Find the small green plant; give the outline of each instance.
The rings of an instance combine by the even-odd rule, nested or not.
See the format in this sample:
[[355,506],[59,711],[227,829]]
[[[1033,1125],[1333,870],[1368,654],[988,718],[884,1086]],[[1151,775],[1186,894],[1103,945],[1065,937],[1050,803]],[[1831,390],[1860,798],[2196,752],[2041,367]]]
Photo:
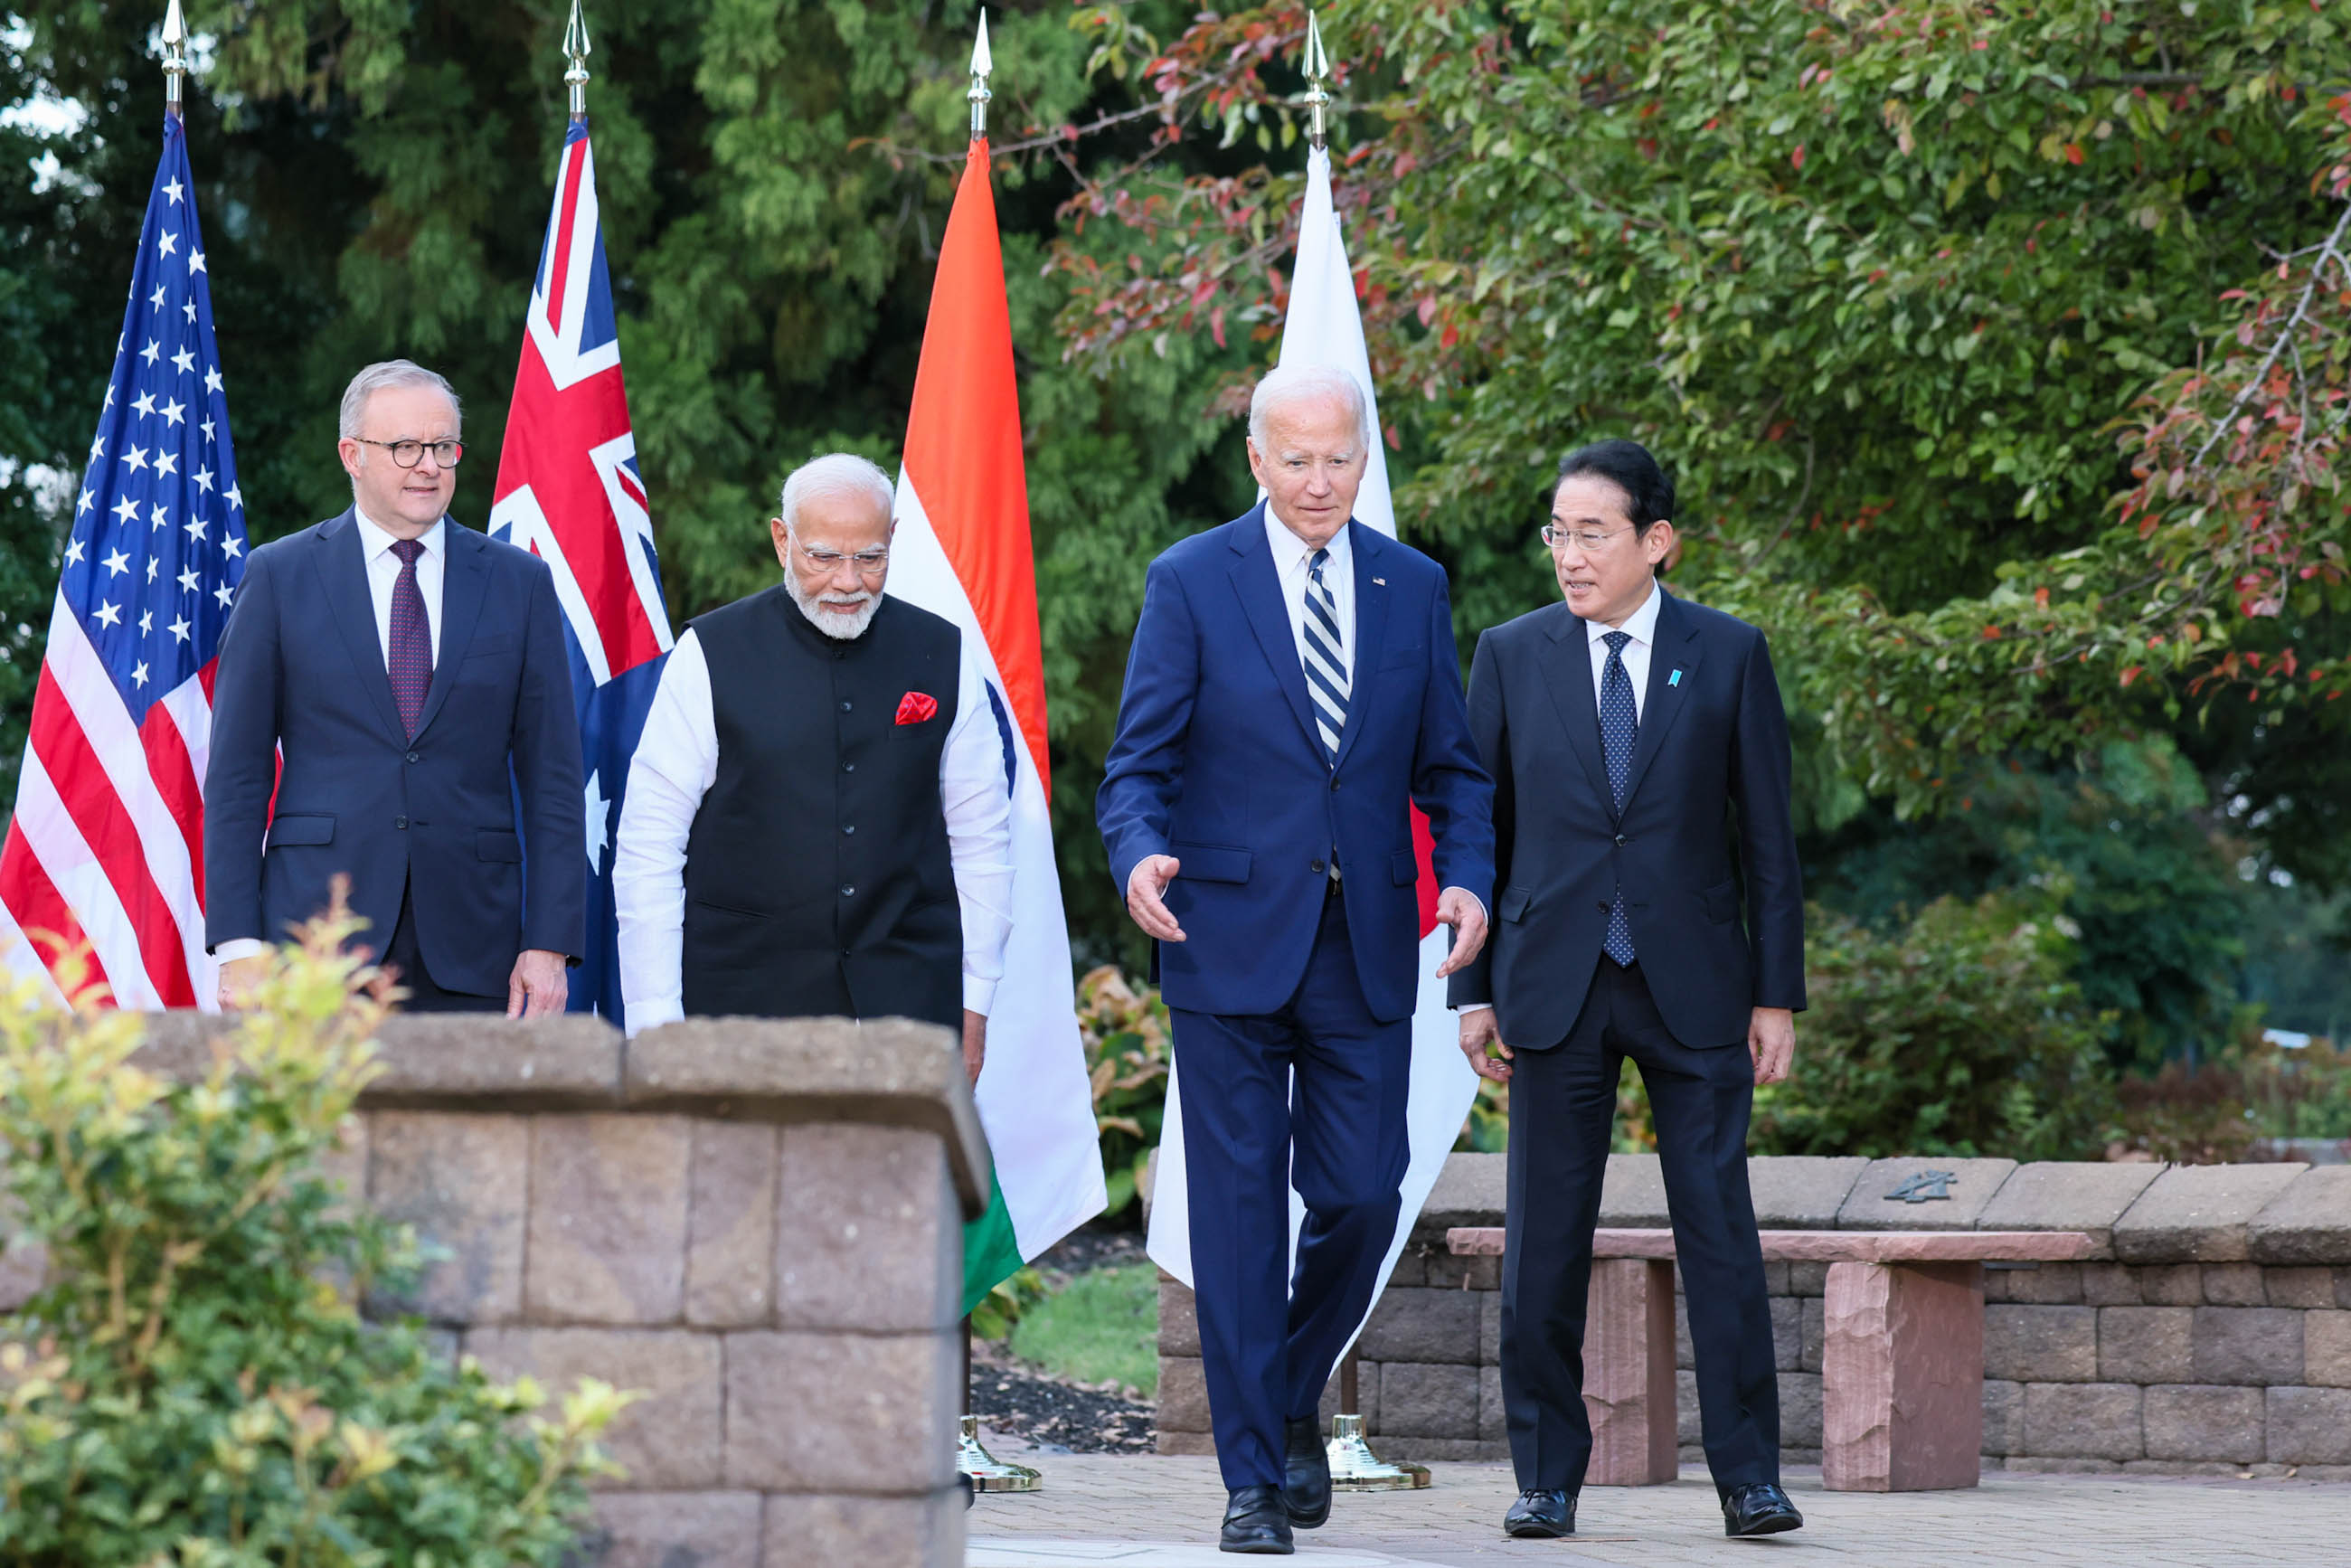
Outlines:
[[969,1315],[970,1332],[977,1340],[1002,1340],[1011,1333],[1026,1311],[1046,1296],[1046,1287],[1040,1271],[1033,1267],[1023,1267],[1001,1281],[974,1306]]
[[552,1420],[533,1416],[545,1398],[529,1380],[496,1385],[470,1362],[453,1365],[413,1323],[370,1325],[352,1304],[371,1283],[398,1283],[419,1260],[413,1233],[347,1207],[318,1169],[375,1071],[370,1041],[393,994],[383,976],[341,950],[357,922],[339,910],[277,954],[237,1030],[219,1041],[201,1082],[172,1082],[137,1063],[146,1020],[95,1006],[84,986],[64,988],[83,1005],[60,1012],[22,984],[0,996],[0,1148],[23,1231],[47,1247],[49,1283],[21,1312],[0,1320],[0,1564],[28,1568],[499,1568],[559,1562],[586,1506],[584,1478],[605,1469],[593,1439],[632,1396],[584,1381]]
[[1090,1074],[1107,1192],[1106,1215],[1119,1215],[1134,1200],[1144,1166],[1159,1141],[1167,1085],[1171,1037],[1166,1009],[1156,989],[1134,988],[1114,966],[1103,966],[1090,972],[1079,982],[1079,1021]]
[[1972,903],[1941,898],[1890,934],[1813,912],[1808,942],[1811,1009],[1798,1019],[1794,1068],[1787,1082],[1757,1090],[1750,1150],[1758,1155],[2003,1155],[2020,1160],[2097,1158],[2116,1112],[2110,1073],[2100,1042],[2108,1019],[2087,1003],[2071,976],[2073,945],[2061,915],[1996,893]]

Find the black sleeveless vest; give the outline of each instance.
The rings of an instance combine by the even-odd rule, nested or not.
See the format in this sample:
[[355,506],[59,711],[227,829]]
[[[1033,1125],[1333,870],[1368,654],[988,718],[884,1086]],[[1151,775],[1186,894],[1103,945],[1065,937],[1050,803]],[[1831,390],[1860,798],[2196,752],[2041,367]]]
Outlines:
[[[945,739],[956,716],[961,634],[947,620],[886,596],[861,638],[837,641],[810,625],[780,584],[693,621],[708,668],[717,745],[716,779],[700,804],[688,841],[682,963],[683,1005],[688,1015],[908,1017],[961,1028],[962,931],[939,786]],[[911,693],[933,700],[936,712],[917,722],[897,722]]]

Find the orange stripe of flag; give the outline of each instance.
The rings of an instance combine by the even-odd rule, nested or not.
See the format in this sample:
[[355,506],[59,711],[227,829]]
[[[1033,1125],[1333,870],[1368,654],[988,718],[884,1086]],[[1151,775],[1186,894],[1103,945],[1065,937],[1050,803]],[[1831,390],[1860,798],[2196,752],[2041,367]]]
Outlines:
[[975,140],[946,229],[913,398],[904,456],[906,473],[964,589],[992,654],[1040,782],[1050,795],[1041,647],[1017,389],[1001,252],[985,140]]

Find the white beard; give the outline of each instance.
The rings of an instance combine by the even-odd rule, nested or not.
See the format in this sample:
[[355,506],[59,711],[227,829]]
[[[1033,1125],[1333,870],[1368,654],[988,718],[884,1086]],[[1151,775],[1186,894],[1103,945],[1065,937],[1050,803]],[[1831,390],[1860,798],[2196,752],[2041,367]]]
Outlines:
[[[878,611],[882,595],[871,591],[853,596],[832,595],[812,596],[806,593],[796,575],[788,570],[783,579],[789,598],[809,622],[827,636],[842,641],[856,640],[866,632]],[[826,604],[845,605],[852,603],[861,606],[854,614],[844,616],[826,612],[819,606]]]

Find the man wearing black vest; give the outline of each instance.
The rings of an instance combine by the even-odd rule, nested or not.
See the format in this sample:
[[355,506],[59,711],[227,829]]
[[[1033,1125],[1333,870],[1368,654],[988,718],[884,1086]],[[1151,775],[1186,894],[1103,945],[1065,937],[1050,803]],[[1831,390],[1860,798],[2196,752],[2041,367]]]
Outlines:
[[770,531],[785,574],[781,584],[695,619],[670,653],[632,767],[615,847],[614,883],[625,1019],[632,1032],[686,1015],[911,1017],[959,1030],[975,1082],[1010,922],[1009,796],[1002,743],[977,664],[953,622],[883,593],[893,528],[891,483],[865,458],[836,453],[811,461],[789,477]]

